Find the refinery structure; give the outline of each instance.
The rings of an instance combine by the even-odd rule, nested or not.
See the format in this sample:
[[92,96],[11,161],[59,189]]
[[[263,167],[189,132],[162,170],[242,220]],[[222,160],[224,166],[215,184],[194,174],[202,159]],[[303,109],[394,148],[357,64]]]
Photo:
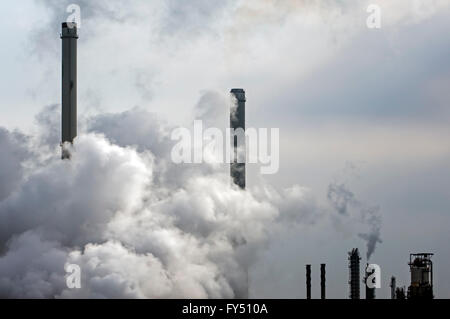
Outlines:
[[410,254],[410,262],[409,262],[411,277],[411,283],[409,287],[408,286],[407,297],[409,299],[434,299],[433,290],[433,264],[431,258],[434,255],[431,253],[417,253],[415,254]]
[[[392,276],[390,280],[390,287],[391,291],[390,298],[399,300],[408,299],[415,300],[434,299],[433,286],[433,264],[432,259],[433,253],[412,253],[408,264],[410,269],[410,284],[407,290],[403,287],[397,287],[396,277]],[[364,270],[364,277],[361,281],[360,257],[358,248],[353,248],[348,254],[348,258],[349,278],[348,282],[349,286],[349,299],[360,299],[360,288],[362,283],[365,288],[365,299],[371,300],[376,298],[376,287],[370,287],[368,283],[370,276],[374,274],[374,270],[367,264]],[[311,264],[306,264],[306,299],[311,299]],[[325,264],[321,264],[320,285],[321,299],[325,299]]]
[[[62,101],[61,134],[62,160],[70,159],[71,155],[67,146],[73,144],[77,134],[77,41],[78,37],[77,24],[66,22],[62,24],[61,38],[62,42]],[[234,160],[230,164],[230,177],[233,183],[245,192],[246,185],[246,151],[245,138],[241,138],[245,132],[245,110],[246,96],[243,88],[235,88],[230,91],[232,101],[230,111],[230,127],[234,132],[232,137],[233,141]],[[391,299],[433,299],[433,264],[432,259],[433,253],[412,253],[408,264],[410,269],[410,284],[407,289],[403,287],[397,287],[396,277],[392,276],[390,280]],[[348,275],[349,299],[360,299],[360,293],[361,283],[365,288],[365,299],[376,299],[375,289],[368,286],[368,278],[373,274],[374,270],[369,270],[369,263],[363,271],[363,279],[361,280],[360,254],[358,248],[354,248],[348,254]],[[326,264],[322,263],[320,267],[320,299],[326,299]],[[306,264],[306,298],[311,300],[311,264]],[[249,277],[247,269],[247,286],[241,298],[249,298]]]

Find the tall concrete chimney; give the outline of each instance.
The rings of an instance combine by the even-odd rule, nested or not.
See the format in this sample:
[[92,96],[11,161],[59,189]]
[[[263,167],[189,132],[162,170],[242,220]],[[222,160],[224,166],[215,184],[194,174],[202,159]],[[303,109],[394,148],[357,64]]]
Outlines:
[[[245,165],[246,157],[245,128],[245,105],[246,99],[244,90],[240,88],[233,88],[230,93],[232,101],[230,112],[230,128],[232,132],[231,136],[233,145],[233,159],[230,164],[230,175],[233,182],[242,189],[245,189],[246,185]],[[249,290],[250,288],[250,280],[249,271],[247,267],[246,274],[246,288],[238,298],[244,299],[248,299],[250,294]]]
[[321,278],[321,299],[326,299],[326,272],[325,270],[326,264],[321,264],[321,272],[320,270]]
[[312,265],[308,264],[306,266],[306,297],[307,299],[311,299],[311,266]]
[[[62,31],[61,35],[62,43],[62,139],[61,141],[63,145],[66,142],[73,143],[73,141],[77,135],[77,42],[78,36],[76,23],[68,22],[64,22],[62,25]],[[63,158],[67,158],[70,156],[63,151]]]
[[246,103],[245,90],[236,88],[231,90],[232,104],[230,114],[230,128],[236,133],[232,135],[233,139],[234,160],[231,162],[230,169],[230,174],[234,183],[242,189],[245,189],[246,183],[246,170],[245,166],[246,154],[245,135],[243,134],[245,131],[245,101]]

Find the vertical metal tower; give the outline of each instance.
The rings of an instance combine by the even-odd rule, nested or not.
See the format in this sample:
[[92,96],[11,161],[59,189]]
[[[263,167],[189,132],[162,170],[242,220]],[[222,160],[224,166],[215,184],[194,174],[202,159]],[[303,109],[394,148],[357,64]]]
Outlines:
[[325,270],[326,264],[321,264],[321,269],[320,267],[321,273],[320,271],[321,277],[321,299],[326,299],[326,272]]
[[312,265],[308,264],[306,266],[306,299],[311,299],[311,266]]
[[[73,143],[74,138],[77,136],[77,42],[78,36],[76,23],[64,22],[62,25],[62,31],[61,35],[62,43],[62,139],[61,141],[63,145],[66,142]],[[63,152],[63,158],[67,158],[68,156]]]
[[350,299],[360,299],[360,262],[361,258],[359,254],[358,248],[354,248],[353,250],[348,253],[349,267],[349,275],[350,295]]
[[231,89],[231,94],[233,102],[231,107],[230,118],[230,127],[236,134],[232,134],[233,140],[234,159],[231,163],[230,168],[230,174],[234,183],[242,189],[245,189],[246,183],[246,169],[245,165],[246,155],[245,134],[243,134],[245,131],[245,105],[246,99],[244,89]]

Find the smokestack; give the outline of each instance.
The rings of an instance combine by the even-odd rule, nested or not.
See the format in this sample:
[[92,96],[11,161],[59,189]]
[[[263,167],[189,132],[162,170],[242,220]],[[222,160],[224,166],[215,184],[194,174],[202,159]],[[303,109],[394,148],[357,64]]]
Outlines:
[[360,299],[360,261],[361,259],[359,253],[358,248],[353,248],[352,251],[348,253],[349,257],[348,256],[349,264],[349,275],[350,295],[350,299]]
[[391,299],[396,299],[396,279],[393,275],[391,278],[391,282],[390,286],[391,290]]
[[367,282],[369,278],[369,276],[373,274],[375,271],[376,270],[369,271],[368,268],[369,264],[366,265],[364,282],[365,284],[365,291],[366,299],[372,300],[370,299],[375,299],[375,288],[371,288],[369,287]]
[[237,185],[242,189],[245,189],[246,183],[246,171],[245,164],[246,156],[245,133],[245,105],[246,99],[244,90],[239,88],[231,89],[231,95],[233,101],[230,114],[230,126],[233,131],[232,135],[233,141],[234,159],[231,163],[230,168],[230,174],[233,181]]
[[308,264],[306,266],[306,297],[307,299],[311,299],[311,266],[312,265]]
[[[66,142],[73,143],[74,138],[77,136],[77,42],[78,36],[76,23],[66,22],[62,24],[62,31],[61,35],[62,43],[62,139],[61,141],[63,145]],[[63,149],[63,159],[71,156]]]
[[325,270],[326,264],[321,264],[321,295],[321,299],[326,299],[326,284],[325,286],[326,278],[326,272]]
[[[245,105],[246,99],[244,90],[240,88],[235,88],[230,91],[232,102],[230,113],[230,128],[232,131],[231,136],[233,139],[233,159],[230,165],[230,175],[234,184],[238,185],[241,189],[245,189],[246,185],[245,165],[246,157],[245,128]],[[249,299],[249,293],[250,281],[248,267],[246,273],[247,288],[245,294],[241,299]]]

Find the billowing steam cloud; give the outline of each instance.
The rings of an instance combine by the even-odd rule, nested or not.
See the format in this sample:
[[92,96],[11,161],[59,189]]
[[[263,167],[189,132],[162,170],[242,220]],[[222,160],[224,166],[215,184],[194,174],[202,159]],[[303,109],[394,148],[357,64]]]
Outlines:
[[13,189],[17,187],[23,175],[23,170],[21,164],[29,155],[27,148],[23,146],[27,142],[27,138],[22,134],[18,132],[10,132],[0,127],[0,144],[2,147],[2,152],[0,152],[0,201],[7,197],[11,193]]
[[[107,114],[86,119],[82,125],[85,132],[78,137],[72,151],[72,160],[61,161],[56,133],[48,128],[59,126],[55,122],[59,116],[52,106],[37,117],[41,125],[41,134],[32,138],[20,133],[0,129],[0,292],[0,297],[61,298],[149,298],[204,297],[217,298],[246,296],[246,272],[267,245],[270,232],[278,225],[310,222],[314,217],[314,205],[306,190],[297,185],[279,192],[266,185],[260,185],[245,192],[231,185],[227,168],[223,173],[217,168],[205,165],[193,166],[174,165],[169,158],[171,143],[168,133],[170,129],[149,113],[138,109],[116,114]],[[81,267],[81,289],[69,289],[66,284],[66,264],[75,264]]]
[[[327,194],[328,201],[341,217],[346,218],[354,218],[367,225],[369,229],[368,232],[358,234],[358,236],[366,242],[367,250],[366,257],[368,261],[374,252],[377,244],[382,242],[381,237],[381,217],[379,213],[379,207],[371,207],[360,201],[356,198],[353,192],[349,189],[345,183],[334,182],[329,184]],[[352,215],[352,209],[356,210],[355,215]]]

